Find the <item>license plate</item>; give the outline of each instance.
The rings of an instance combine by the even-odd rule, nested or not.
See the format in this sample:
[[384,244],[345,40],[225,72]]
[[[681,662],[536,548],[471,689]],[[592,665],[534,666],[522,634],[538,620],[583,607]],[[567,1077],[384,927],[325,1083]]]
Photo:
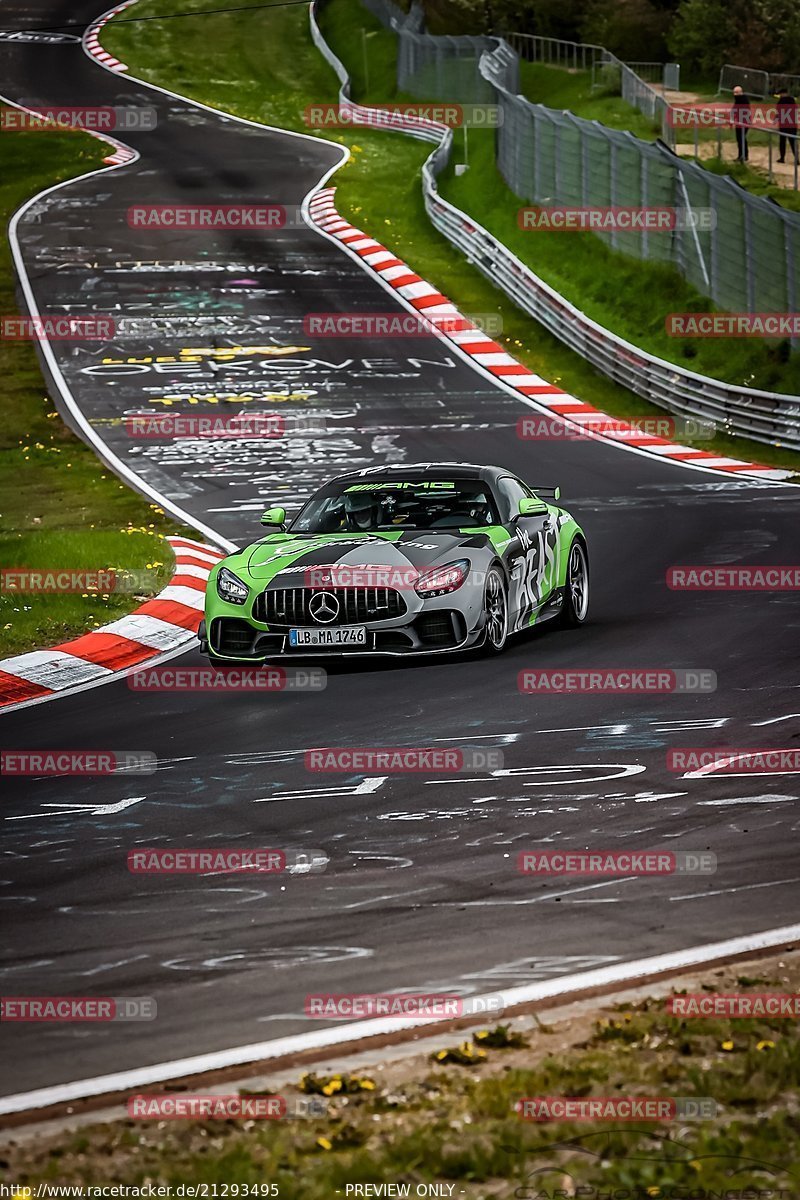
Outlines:
[[289,634],[289,646],[293,648],[321,646],[367,646],[367,632],[366,627],[338,627],[329,629],[290,629]]

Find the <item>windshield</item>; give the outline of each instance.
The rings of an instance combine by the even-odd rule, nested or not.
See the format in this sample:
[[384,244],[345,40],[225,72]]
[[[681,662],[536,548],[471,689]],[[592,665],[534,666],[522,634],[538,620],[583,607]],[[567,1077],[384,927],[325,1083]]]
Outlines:
[[383,531],[397,529],[427,530],[487,527],[498,523],[495,503],[487,487],[479,481],[469,480],[450,481],[420,480],[356,483],[345,480],[325,488],[309,501],[290,527],[293,533],[316,533]]

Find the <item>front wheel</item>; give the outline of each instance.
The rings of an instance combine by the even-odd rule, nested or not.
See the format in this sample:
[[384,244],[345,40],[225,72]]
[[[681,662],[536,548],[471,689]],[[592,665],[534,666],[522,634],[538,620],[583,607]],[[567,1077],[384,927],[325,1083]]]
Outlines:
[[502,575],[497,568],[491,568],[487,577],[484,602],[485,614],[485,628],[484,653],[494,655],[503,652],[508,636],[508,604],[505,585]]
[[559,623],[566,627],[575,627],[584,623],[587,617],[589,602],[589,574],[588,557],[585,545],[580,539],[576,538],[571,545],[568,558],[563,605]]

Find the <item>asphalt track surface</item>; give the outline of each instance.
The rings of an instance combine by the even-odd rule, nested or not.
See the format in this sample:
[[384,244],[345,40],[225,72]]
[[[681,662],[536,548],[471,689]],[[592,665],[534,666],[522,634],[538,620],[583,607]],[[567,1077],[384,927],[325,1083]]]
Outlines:
[[[230,121],[98,69],[75,43],[56,47],[0,41],[1,90],[16,103],[155,106],[158,129],[124,137],[140,161],[62,188],[20,222],[20,243],[41,312],[82,305],[87,313],[186,319],[185,327],[104,347],[54,343],[60,366],[80,407],[117,455],[170,500],[238,545],[259,536],[258,511],[274,502],[291,509],[325,478],[345,467],[437,459],[502,463],[534,483],[561,483],[566,503],[588,531],[593,574],[591,621],[577,632],[544,629],[512,643],[501,658],[330,664],[326,691],[270,695],[135,693],[123,681],[6,715],[0,733],[4,748],[149,748],[160,758],[152,776],[4,780],[1,987],[5,995],[155,996],[158,1020],[126,1025],[4,1025],[2,1095],[308,1030],[305,994],[412,989],[481,992],[757,931],[800,919],[796,784],[792,776],[683,778],[666,770],[665,751],[679,746],[797,746],[799,709],[796,669],[800,606],[795,593],[670,593],[664,571],[678,563],[792,563],[797,557],[800,492],[669,465],[597,442],[521,442],[514,431],[524,407],[433,338],[337,341],[303,336],[307,312],[394,311],[397,304],[344,252],[304,224],[260,236],[177,234],[129,228],[124,215],[133,202],[268,201],[294,208],[340,158],[336,147]],[[248,446],[133,443],[119,421],[124,412],[164,409],[164,397],[257,396],[225,405],[327,415],[328,434]],[[516,853],[544,841],[554,847],[711,849],[719,860],[714,876],[532,881],[515,873]],[[331,860],[323,874],[261,878],[132,876],[125,867],[129,848],[152,846],[320,847]],[[320,776],[305,771],[302,750],[311,746],[445,746],[466,744],[503,749],[506,772],[489,776]],[[714,694],[532,696],[518,693],[517,672],[530,667],[708,667],[719,675]],[[0,29],[57,26],[97,16],[95,6],[70,3],[0,3]],[[210,364],[181,350],[238,345],[272,349]],[[190,651],[180,665],[203,661]]]

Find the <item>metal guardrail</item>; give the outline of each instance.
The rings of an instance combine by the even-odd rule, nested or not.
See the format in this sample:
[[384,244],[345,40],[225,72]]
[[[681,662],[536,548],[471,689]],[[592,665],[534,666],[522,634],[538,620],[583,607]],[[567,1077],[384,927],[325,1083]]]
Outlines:
[[[437,178],[449,163],[453,141],[453,130],[435,122],[409,117],[403,119],[403,132],[437,144],[421,170],[424,202],[431,223],[484,275],[549,332],[604,373],[608,378],[656,405],[678,415],[711,420],[725,432],[800,451],[800,397],[731,385],[687,370],[644,351],[587,317],[544,281],[486,229],[439,194]],[[400,128],[394,115],[382,122],[379,110],[354,103],[349,96],[350,79],[345,67],[326,43],[316,20],[321,0],[311,0],[310,15],[312,39],[340,79],[340,104],[362,118],[373,128]],[[492,81],[502,79],[516,57],[511,47],[499,38],[496,50],[483,54],[480,64],[484,78]]]

